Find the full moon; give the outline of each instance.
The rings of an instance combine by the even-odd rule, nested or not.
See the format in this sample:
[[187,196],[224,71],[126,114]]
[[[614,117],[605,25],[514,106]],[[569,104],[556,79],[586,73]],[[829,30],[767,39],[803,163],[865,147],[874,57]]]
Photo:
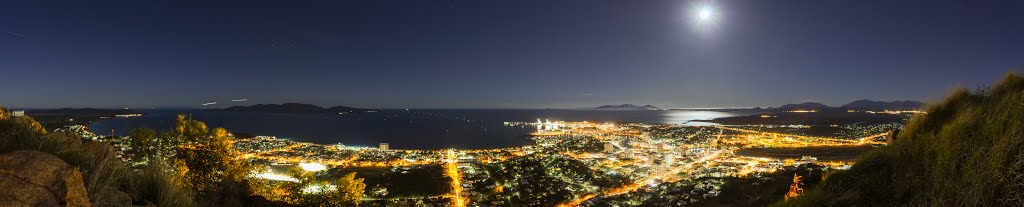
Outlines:
[[713,21],[713,20],[715,16],[715,8],[710,5],[700,5],[696,10],[696,20],[699,22],[704,23],[708,22]]
[[687,16],[695,31],[699,33],[708,34],[714,33],[717,29],[722,20],[722,13],[716,5],[709,1],[704,1],[702,2],[694,2],[691,6]]

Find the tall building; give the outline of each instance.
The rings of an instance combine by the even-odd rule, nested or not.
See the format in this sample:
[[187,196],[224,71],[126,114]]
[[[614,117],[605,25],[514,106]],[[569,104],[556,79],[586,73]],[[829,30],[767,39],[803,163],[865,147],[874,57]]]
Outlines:
[[665,167],[667,167],[671,166],[675,164],[675,155],[671,153],[669,153],[665,155],[664,162]]
[[389,143],[380,143],[379,145],[379,149],[382,150],[388,150],[389,148]]
[[606,142],[605,144],[604,142],[603,152],[608,153],[610,153],[614,151],[614,145]]

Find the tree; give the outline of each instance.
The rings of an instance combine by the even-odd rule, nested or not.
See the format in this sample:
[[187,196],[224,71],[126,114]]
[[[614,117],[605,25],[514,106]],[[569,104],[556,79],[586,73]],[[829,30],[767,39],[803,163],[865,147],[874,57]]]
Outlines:
[[212,192],[219,191],[219,183],[228,179],[243,180],[251,167],[241,160],[237,160],[236,154],[232,148],[231,138],[227,130],[218,127],[212,131],[208,130],[206,124],[200,121],[187,119],[185,115],[178,115],[176,124],[170,136],[179,141],[176,145],[176,152],[175,159],[183,162],[188,169],[186,176],[190,182],[188,185],[197,192]]
[[356,172],[350,172],[336,181],[335,184],[337,187],[337,191],[333,193],[334,195],[332,201],[337,201],[337,206],[356,206],[361,200],[366,186],[364,182],[364,178],[355,178]]
[[[366,186],[363,178],[356,178],[356,172],[351,172],[341,177],[332,183],[323,181],[317,181],[314,173],[306,172],[300,169],[294,168],[288,173],[299,181],[295,183],[287,183],[284,187],[291,193],[289,197],[288,202],[302,206],[314,206],[318,207],[335,206],[357,206],[361,200]],[[325,188],[329,184],[336,185],[336,189],[332,190]],[[311,186],[321,186],[316,190],[306,190]]]
[[799,186],[803,184],[801,180],[801,176],[800,176],[795,173],[794,173],[793,177],[793,181],[790,187],[790,188],[789,192],[785,195],[785,199],[788,200],[788,199],[796,197],[803,193],[803,189]]
[[205,123],[188,118],[183,114],[179,114],[177,117],[176,124],[174,129],[178,136],[182,139],[179,140],[186,143],[183,144],[191,144],[202,143],[208,136],[209,131]]
[[129,142],[130,152],[136,156],[140,156],[145,158],[149,158],[155,155],[156,148],[155,143],[155,132],[151,129],[143,127],[132,129],[129,133]]

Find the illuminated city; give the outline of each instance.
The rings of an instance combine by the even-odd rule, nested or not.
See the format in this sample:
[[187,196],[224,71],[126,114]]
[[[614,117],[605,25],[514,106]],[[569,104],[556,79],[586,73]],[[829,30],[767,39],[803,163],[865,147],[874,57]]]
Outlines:
[[[900,128],[899,124],[889,124],[828,126],[842,130],[831,137],[814,136],[773,132],[781,128],[810,128],[805,125],[727,125],[691,126],[668,124],[591,122],[570,122],[544,119],[533,122],[504,122],[505,127],[528,127],[536,130],[529,134],[535,144],[520,147],[468,150],[453,149],[431,150],[388,149],[385,142],[379,147],[368,147],[316,144],[264,136],[233,140],[233,146],[240,154],[239,159],[265,166],[264,170],[253,172],[251,176],[270,181],[268,188],[273,188],[274,183],[300,181],[289,175],[289,169],[295,168],[310,172],[324,172],[330,169],[366,168],[388,170],[421,168],[425,166],[441,166],[445,177],[450,178],[450,191],[439,195],[400,199],[369,196],[363,199],[405,203],[412,202],[454,206],[511,205],[500,197],[512,191],[529,191],[541,190],[520,181],[503,179],[530,175],[521,173],[520,168],[529,167],[533,161],[566,162],[566,166],[540,169],[547,176],[565,183],[564,190],[557,201],[561,206],[596,205],[592,200],[608,203],[628,203],[640,194],[637,190],[648,192],[665,184],[688,183],[696,188],[691,193],[680,195],[683,203],[699,202],[704,198],[717,195],[725,177],[757,177],[800,165],[813,164],[827,169],[840,170],[849,168],[855,157],[815,157],[813,152],[786,157],[745,154],[747,150],[828,147],[841,148],[875,147],[885,145],[887,136]],[[97,137],[80,126],[74,126],[67,128],[86,137]],[[311,192],[321,188],[332,189],[332,184],[305,189]],[[383,187],[377,191],[389,191]],[[130,150],[122,147],[122,152]]]
[[861,0],[814,1],[640,0],[350,0],[242,1],[0,0],[0,190],[0,206],[149,207],[725,207],[1024,206],[1024,20],[1024,1],[907,1]]

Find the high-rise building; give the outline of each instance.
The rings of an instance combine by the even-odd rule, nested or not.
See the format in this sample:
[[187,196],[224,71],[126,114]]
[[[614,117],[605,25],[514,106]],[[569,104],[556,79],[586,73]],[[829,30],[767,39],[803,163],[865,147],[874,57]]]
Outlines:
[[389,148],[389,143],[380,143],[379,145],[379,149],[382,150],[388,150]]
[[674,165],[675,157],[675,155],[671,153],[669,153],[665,155],[664,161],[664,165],[667,167]]
[[603,152],[608,153],[610,153],[614,151],[614,145],[606,142],[605,144],[604,142]]

